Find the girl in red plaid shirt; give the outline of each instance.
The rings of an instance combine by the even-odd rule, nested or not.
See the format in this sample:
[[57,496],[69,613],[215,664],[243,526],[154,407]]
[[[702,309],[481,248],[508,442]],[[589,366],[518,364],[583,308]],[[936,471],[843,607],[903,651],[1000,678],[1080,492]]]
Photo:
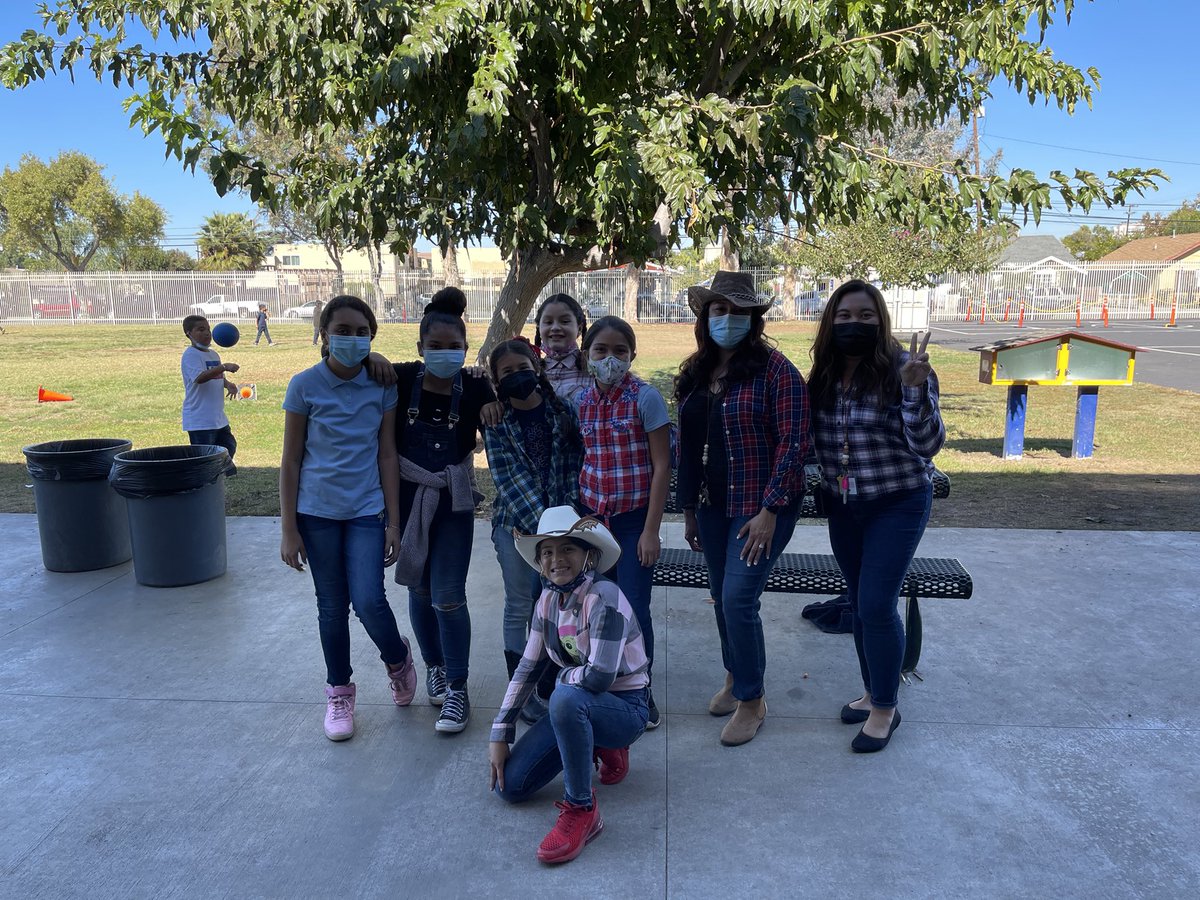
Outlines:
[[[661,553],[659,533],[670,477],[669,414],[661,392],[629,371],[636,354],[636,338],[630,325],[616,316],[604,316],[586,331],[582,347],[594,382],[572,399],[579,415],[585,457],[580,475],[580,505],[606,523],[621,548],[621,561],[611,574],[636,613],[649,659],[653,662],[653,631],[650,610],[653,568]],[[650,715],[648,728],[656,728],[661,718],[651,694],[647,696]]]

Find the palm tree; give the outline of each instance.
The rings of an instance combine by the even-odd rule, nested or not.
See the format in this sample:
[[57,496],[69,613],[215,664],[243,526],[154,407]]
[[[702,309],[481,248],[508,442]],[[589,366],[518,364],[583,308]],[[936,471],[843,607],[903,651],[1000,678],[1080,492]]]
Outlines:
[[208,270],[221,270],[225,271],[252,270],[258,268],[265,258],[269,243],[267,237],[259,231],[256,222],[245,213],[214,213],[205,219],[197,241],[200,253],[198,268]]

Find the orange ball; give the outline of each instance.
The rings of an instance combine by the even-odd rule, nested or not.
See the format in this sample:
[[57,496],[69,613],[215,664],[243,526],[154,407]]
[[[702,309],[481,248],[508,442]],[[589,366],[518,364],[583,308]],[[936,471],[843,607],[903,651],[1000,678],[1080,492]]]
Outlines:
[[241,390],[241,397],[245,399],[249,399],[252,395],[251,389],[247,387],[243,387]]

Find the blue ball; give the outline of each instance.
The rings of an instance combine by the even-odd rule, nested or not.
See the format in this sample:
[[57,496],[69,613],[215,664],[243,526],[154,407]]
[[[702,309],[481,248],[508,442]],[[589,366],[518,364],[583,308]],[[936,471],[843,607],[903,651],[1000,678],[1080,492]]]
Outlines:
[[231,323],[225,322],[218,324],[212,328],[212,338],[215,343],[222,347],[228,348],[237,344],[240,338],[240,333],[237,327]]

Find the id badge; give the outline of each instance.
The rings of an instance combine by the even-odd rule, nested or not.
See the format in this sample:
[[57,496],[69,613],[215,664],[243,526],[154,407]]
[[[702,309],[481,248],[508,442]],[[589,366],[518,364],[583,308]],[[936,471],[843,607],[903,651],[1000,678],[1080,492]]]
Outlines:
[[852,497],[857,496],[856,479],[851,476],[846,479],[847,485],[847,494]]

